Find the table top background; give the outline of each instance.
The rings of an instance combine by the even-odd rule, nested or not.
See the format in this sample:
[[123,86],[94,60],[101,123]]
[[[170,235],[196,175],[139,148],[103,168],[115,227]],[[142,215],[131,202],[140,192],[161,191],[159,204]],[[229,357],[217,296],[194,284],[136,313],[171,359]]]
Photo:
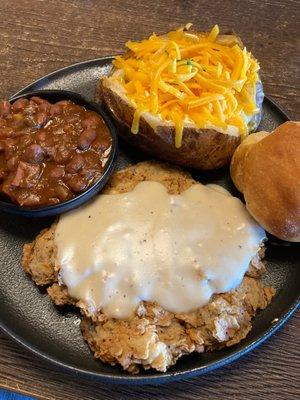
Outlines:
[[[275,99],[288,113],[292,119],[300,119],[299,54],[299,28],[300,2],[291,0],[251,0],[247,1],[231,0],[200,1],[182,0],[141,1],[87,0],[0,0],[0,98],[5,98],[36,79],[52,71],[79,61],[122,52],[126,40],[143,38],[153,32],[160,33],[177,27],[188,22],[193,22],[196,29],[207,30],[217,22],[223,31],[231,29],[239,33],[248,49],[254,53],[261,65],[261,74],[266,93]],[[56,367],[32,354],[0,332],[0,387],[44,399],[146,399],[154,397],[158,399],[246,399],[300,399],[300,342],[299,338],[300,320],[299,310],[281,330],[259,348],[233,364],[202,377],[161,386],[114,386],[86,380]]]

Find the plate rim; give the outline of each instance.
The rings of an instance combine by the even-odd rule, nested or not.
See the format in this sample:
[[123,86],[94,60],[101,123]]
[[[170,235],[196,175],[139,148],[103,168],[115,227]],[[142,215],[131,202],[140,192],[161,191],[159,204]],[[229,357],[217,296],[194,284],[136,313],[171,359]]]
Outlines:
[[[18,333],[9,327],[0,319],[0,328],[18,343],[34,354],[64,370],[72,372],[86,378],[108,383],[134,385],[143,384],[164,383],[175,381],[202,375],[227,365],[247,354],[252,350],[260,345],[285,324],[288,319],[293,315],[300,306],[300,292],[294,302],[286,307],[282,314],[278,318],[278,320],[271,324],[262,334],[258,333],[240,349],[222,357],[218,360],[214,360],[207,362],[202,366],[191,368],[185,370],[172,372],[167,371],[163,373],[156,372],[151,375],[127,375],[124,372],[115,374],[102,372],[90,371],[77,367],[66,362],[59,361],[26,340]],[[109,62],[114,58],[113,54],[108,56],[100,57],[78,62],[53,71],[33,81],[17,92],[10,96],[10,98],[24,94],[29,91],[36,85],[42,83],[42,81],[50,79],[54,76],[61,75],[84,67],[93,66],[98,63]],[[291,120],[286,111],[273,99],[269,96],[265,95],[264,100],[279,112],[284,119]]]
[[30,83],[15,93],[10,96],[10,98],[12,98],[23,94],[27,92],[33,86],[45,79],[51,78],[53,75],[57,75],[59,73],[63,73],[68,70],[69,71],[70,71],[77,68],[81,66],[96,64],[97,62],[110,61],[117,55],[108,55],[102,57],[94,58],[77,62],[76,63],[65,66],[59,69],[54,70]]
[[[29,351],[55,365],[65,370],[70,371],[80,376],[91,379],[100,381],[106,383],[134,385],[142,384],[165,383],[203,375],[217,369],[228,365],[247,354],[263,343],[286,323],[289,318],[300,308],[300,293],[294,303],[287,308],[287,309],[262,335],[258,334],[253,337],[250,342],[243,346],[241,349],[221,358],[220,360],[214,360],[209,362],[202,366],[177,372],[167,372],[162,373],[156,372],[151,375],[116,375],[112,373],[94,372],[85,370],[60,361],[50,356],[46,352],[39,350],[37,346],[32,345],[22,338],[19,334],[14,332],[9,328],[0,320],[0,328],[18,343]],[[201,353],[198,355],[201,357]]]

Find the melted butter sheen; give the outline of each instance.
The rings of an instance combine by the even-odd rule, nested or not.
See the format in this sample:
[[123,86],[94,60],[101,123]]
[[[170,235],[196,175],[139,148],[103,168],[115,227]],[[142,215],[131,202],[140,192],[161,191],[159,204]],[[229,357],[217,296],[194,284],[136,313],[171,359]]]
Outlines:
[[248,213],[240,200],[233,197],[220,186],[195,184],[180,195],[169,195],[162,184],[154,182],[141,182],[132,192],[121,194],[101,195],[89,204],[61,217],[55,230],[55,242],[57,246],[57,261],[62,282],[68,287],[70,295],[85,302],[92,313],[101,308],[109,317],[126,318],[132,314],[141,300],[158,302],[163,308],[172,312],[188,312],[206,304],[214,293],[227,292],[240,284],[251,260],[256,254],[265,235],[264,230],[257,225]]

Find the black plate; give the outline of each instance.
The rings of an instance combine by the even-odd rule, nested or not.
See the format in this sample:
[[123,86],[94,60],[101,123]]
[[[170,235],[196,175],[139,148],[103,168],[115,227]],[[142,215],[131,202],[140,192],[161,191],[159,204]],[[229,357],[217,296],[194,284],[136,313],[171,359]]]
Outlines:
[[[137,376],[130,376],[117,367],[112,367],[95,360],[83,339],[79,327],[79,313],[75,310],[67,308],[59,309],[51,301],[45,291],[38,289],[24,273],[20,265],[23,244],[33,239],[41,229],[50,225],[51,219],[29,221],[17,216],[13,217],[5,214],[0,214],[0,249],[1,255],[0,306],[1,324],[4,330],[18,341],[36,353],[55,363],[90,377],[122,383],[145,383],[164,382],[185,377],[199,375],[229,363],[256,347],[277,330],[292,314],[300,303],[299,295],[300,281],[299,267],[300,261],[299,246],[270,239],[266,256],[268,267],[265,282],[277,288],[277,293],[268,308],[258,313],[253,322],[253,328],[245,340],[233,347],[205,354],[193,354],[182,358],[167,373],[158,373],[154,371],[142,372]],[[76,92],[92,101],[99,76],[106,74],[111,70],[111,56],[77,64],[55,72],[26,87],[16,95],[30,91],[48,89],[64,89]],[[260,129],[271,130],[288,119],[284,112],[272,101],[267,98],[264,103],[264,115]],[[227,169],[206,173],[198,173],[193,175],[201,181],[218,183],[232,191],[234,190],[230,182]],[[145,159],[143,155],[128,148],[122,142],[118,163],[118,167]]]

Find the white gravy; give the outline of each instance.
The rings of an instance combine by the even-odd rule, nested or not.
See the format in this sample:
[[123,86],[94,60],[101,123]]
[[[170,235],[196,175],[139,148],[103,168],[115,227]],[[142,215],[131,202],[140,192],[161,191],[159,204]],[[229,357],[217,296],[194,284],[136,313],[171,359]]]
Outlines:
[[251,217],[240,200],[233,197],[220,186],[195,184],[180,195],[169,195],[162,184],[148,181],[139,183],[132,192],[111,195],[103,194],[88,204],[61,217],[55,230],[55,242],[57,246],[57,265],[60,270],[60,279],[66,285],[71,296],[85,302],[92,313],[101,308],[108,316],[116,318],[126,318],[132,315],[140,301],[155,301],[168,311],[175,312],[188,312],[206,304],[214,293],[226,292],[238,286],[265,237],[265,232]]

